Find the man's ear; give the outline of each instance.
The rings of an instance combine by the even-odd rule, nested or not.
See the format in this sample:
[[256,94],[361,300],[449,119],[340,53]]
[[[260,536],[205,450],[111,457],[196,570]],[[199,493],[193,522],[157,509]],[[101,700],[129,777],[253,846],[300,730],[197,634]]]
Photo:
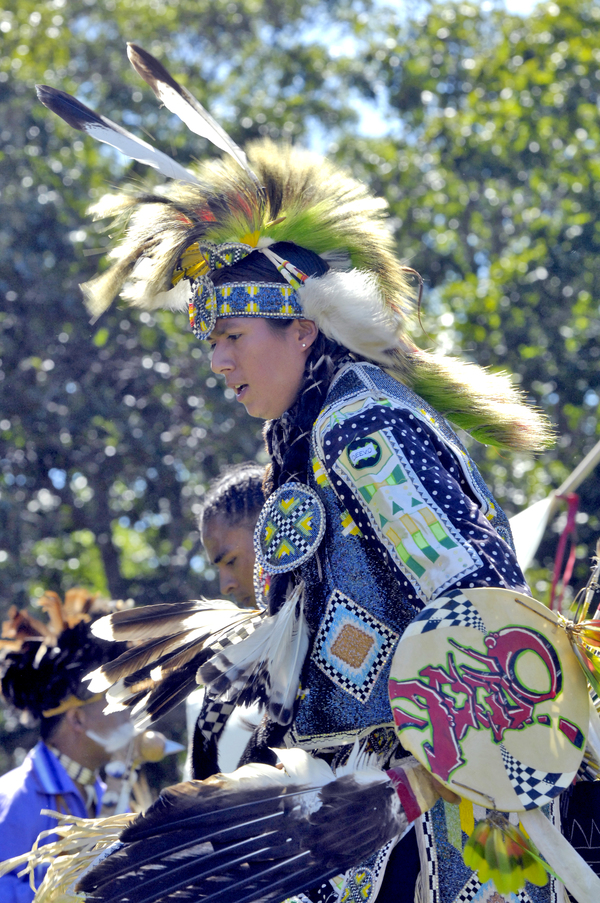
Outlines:
[[65,714],[65,719],[71,729],[77,733],[85,733],[87,725],[87,720],[82,707],[77,707],[69,710]]
[[318,336],[319,331],[317,325],[313,320],[305,319],[299,319],[295,322],[297,323],[298,335],[303,347],[310,348]]

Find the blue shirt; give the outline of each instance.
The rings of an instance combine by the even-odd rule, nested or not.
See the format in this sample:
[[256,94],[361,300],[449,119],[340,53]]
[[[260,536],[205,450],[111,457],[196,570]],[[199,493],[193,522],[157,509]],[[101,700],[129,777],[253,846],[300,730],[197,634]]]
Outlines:
[[[40,813],[43,808],[67,813],[84,818],[89,817],[83,798],[74,783],[58,760],[41,740],[29,753],[21,765],[0,777],[0,861],[25,853],[31,849],[40,832],[53,828],[57,824],[55,819]],[[34,895],[29,883],[29,875],[18,878],[14,872],[0,878],[0,903],[31,903]],[[97,778],[95,785],[97,797],[96,815],[99,814],[105,785]],[[35,878],[38,888],[47,870],[44,866],[36,869]],[[41,842],[48,843],[58,839],[54,834]]]

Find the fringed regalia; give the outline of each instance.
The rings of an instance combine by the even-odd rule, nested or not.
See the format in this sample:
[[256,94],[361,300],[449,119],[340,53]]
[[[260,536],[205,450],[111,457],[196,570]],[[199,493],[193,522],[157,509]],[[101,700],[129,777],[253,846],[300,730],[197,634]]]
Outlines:
[[[464,626],[471,603],[464,594],[492,587],[528,594],[512,548],[508,523],[448,422],[487,444],[522,450],[545,448],[552,434],[542,416],[526,404],[506,376],[420,350],[408,335],[416,274],[397,260],[384,202],[330,162],[297,149],[262,141],[242,152],[189,93],[150,54],[130,44],[131,63],[169,109],[230,156],[187,169],[62,92],[41,86],[40,99],[73,126],[149,165],[173,181],[157,190],[131,190],[102,200],[93,208],[96,217],[113,216],[124,229],[108,270],[83,287],[89,311],[97,318],[118,294],[134,307],[185,309],[196,337],[209,340],[217,322],[232,317],[314,321],[318,329],[298,399],[265,433],[272,463],[265,506],[255,534],[258,567],[270,576],[266,607],[248,613],[222,601],[156,605],[110,617],[98,635],[139,644],[92,676],[91,689],[106,692],[114,706],[130,706],[142,724],[157,717],[202,682],[214,698],[213,721],[234,704],[261,701],[267,713],[239,771],[173,787],[124,833],[114,851],[81,879],[77,889],[99,901],[205,900],[215,903],[277,902],[290,895],[331,903],[373,903],[377,895],[422,903],[551,902],[554,894],[535,848],[497,813],[471,836],[490,838],[481,851],[474,840],[465,855],[480,864],[481,885],[460,854],[474,823],[473,805],[464,799],[459,808],[441,801],[428,769],[407,754],[396,734],[387,686],[394,652],[423,607],[439,604],[436,617]],[[423,868],[419,879],[410,862],[410,823],[416,823]],[[568,879],[580,903],[587,901],[593,875]],[[284,770],[256,762],[274,762],[277,754]],[[559,774],[546,795],[559,792]]]

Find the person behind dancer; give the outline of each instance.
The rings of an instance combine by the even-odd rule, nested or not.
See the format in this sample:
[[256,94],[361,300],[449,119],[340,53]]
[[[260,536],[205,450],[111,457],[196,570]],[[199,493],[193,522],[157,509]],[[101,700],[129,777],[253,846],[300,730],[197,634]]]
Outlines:
[[[245,463],[226,468],[210,485],[198,518],[198,527],[210,563],[218,569],[221,595],[231,597],[241,607],[256,608],[254,569],[255,560],[254,529],[264,502],[263,483],[265,467],[251,463]],[[202,715],[202,725],[206,725],[210,699],[206,696],[204,688],[197,688],[186,700],[186,718],[188,735],[191,739],[184,774],[195,779],[203,779],[219,771],[227,772],[235,769],[245,749],[258,716],[258,708],[250,709],[219,706],[219,718],[212,723],[210,732],[197,727],[198,718]]]
[[[478,440],[504,449],[533,450],[547,446],[550,432],[543,418],[524,403],[505,377],[419,350],[407,333],[413,294],[405,270],[397,260],[383,202],[332,163],[298,150],[264,141],[249,147],[247,157],[230,141],[231,160],[203,165],[189,178],[185,173],[158,194],[116,197],[98,207],[98,215],[127,212],[131,219],[121,247],[113,251],[114,268],[84,287],[89,309],[97,315],[112,302],[116,284],[126,285],[122,296],[138,306],[188,306],[194,335],[211,343],[213,368],[251,416],[265,420],[265,438],[271,461],[266,503],[257,528],[259,562],[271,576],[267,616],[275,632],[282,612],[297,619],[294,635],[307,640],[307,653],[273,674],[247,668],[257,686],[228,685],[217,656],[201,667],[201,679],[224,695],[263,696],[271,721],[263,746],[297,745],[336,766],[346,760],[355,741],[385,770],[402,761],[406,755],[395,733],[387,686],[391,659],[401,634],[426,603],[443,598],[460,607],[463,588],[498,587],[529,592],[514,554],[508,522],[449,423],[467,430]],[[452,844],[441,800],[418,825],[424,875],[418,898],[438,903],[474,898],[481,890],[475,876],[464,865],[460,852],[467,826]],[[393,843],[350,872],[343,883],[310,890],[313,899],[381,899],[412,903],[418,876],[414,831],[391,852]],[[174,82],[152,56],[132,45],[129,59],[160,97],[171,97]],[[62,96],[43,88],[42,101],[61,114]],[[529,897],[540,903],[549,892],[540,890]],[[73,102],[63,115],[73,125]],[[290,699],[290,710],[272,699]]]
[[251,463],[246,463],[226,468],[217,479],[211,483],[198,518],[198,525],[204,547],[210,562],[218,570],[221,595],[232,598],[240,607],[256,607],[254,579],[255,552],[254,547],[254,529],[264,502],[262,485],[265,474],[265,467]]
[[[114,644],[97,639],[89,631],[91,617],[111,611],[85,590],[75,589],[67,592],[64,607],[55,593],[47,592],[40,602],[51,614],[50,626],[32,618],[25,612],[11,611],[11,619],[3,624],[2,694],[5,701],[23,714],[39,721],[39,742],[28,754],[21,765],[0,777],[0,862],[29,851],[39,834],[56,826],[55,818],[40,813],[44,808],[84,818],[99,816],[105,786],[99,776],[100,769],[110,761],[115,751],[127,745],[134,735],[128,712],[103,713],[106,703],[104,694],[91,694],[80,681],[93,668],[110,660],[114,654]],[[27,877],[11,873],[0,878],[0,903],[30,903],[34,895]],[[40,867],[36,880],[39,885],[45,870]],[[57,840],[52,834],[41,843]]]

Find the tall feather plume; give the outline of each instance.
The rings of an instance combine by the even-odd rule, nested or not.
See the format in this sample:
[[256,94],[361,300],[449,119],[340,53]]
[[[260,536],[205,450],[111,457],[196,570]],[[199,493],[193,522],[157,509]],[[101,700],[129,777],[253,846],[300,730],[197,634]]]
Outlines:
[[[189,286],[172,286],[172,276],[182,253],[194,243],[241,241],[254,247],[268,242],[291,241],[349,269],[363,271],[355,285],[332,278],[352,275],[338,272],[304,287],[306,302],[317,325],[362,358],[375,361],[412,388],[456,425],[482,442],[504,448],[539,450],[552,444],[552,433],[542,413],[524,404],[518,392],[502,378],[481,369],[419,351],[408,336],[415,293],[397,256],[393,236],[386,221],[387,204],[370,193],[367,187],[325,159],[305,151],[264,140],[248,146],[246,156],[194,98],[152,56],[134,44],[128,48],[133,65],[167,107],[181,117],[188,126],[227,152],[227,159],[207,161],[192,167],[193,175],[145,193],[135,187],[92,208],[96,216],[116,215],[116,226],[122,230],[122,241],[110,252],[111,268],[82,286],[88,310],[96,317],[119,295],[134,308],[183,310],[189,298]],[[127,133],[65,96],[55,111],[96,137]],[[340,288],[336,304],[334,292],[327,292],[327,286]],[[370,316],[369,329],[362,328]]]
[[46,107],[59,116],[72,127],[85,133],[97,140],[118,150],[126,156],[152,167],[168,178],[182,180],[186,182],[196,182],[195,176],[166,154],[158,150],[101,114],[97,113],[64,91],[44,85],[36,85],[37,97]]
[[152,89],[157,97],[169,110],[180,118],[192,132],[207,139],[231,156],[249,175],[259,188],[258,180],[250,168],[246,155],[189,91],[178,83],[155,57],[134,43],[128,43],[127,50],[129,60],[136,71]]
[[[109,203],[101,201],[91,209],[97,217],[117,214],[117,227],[128,217],[128,224],[121,242],[109,253],[114,265],[105,273],[83,286],[89,310],[105,310],[119,292],[130,305],[152,310],[165,304],[165,294],[170,292],[172,273],[182,252],[197,240],[217,243],[242,240],[256,247],[260,240],[292,241],[326,257],[343,259],[344,266],[370,272],[378,286],[392,325],[389,345],[405,344],[404,330],[411,314],[413,291],[394,252],[393,239],[385,221],[387,214],[385,201],[373,197],[365,186],[328,161],[302,149],[276,145],[267,139],[248,146],[248,160],[253,177],[232,158],[206,161],[192,168],[198,184],[173,183],[146,194],[132,189],[120,197],[111,196]],[[360,289],[354,296],[354,304],[361,305]],[[144,265],[138,268],[134,261],[144,259]],[[257,192],[256,178],[263,188]]]
[[121,834],[121,846],[80,879],[77,890],[92,896],[99,903],[112,903],[126,898],[132,903],[184,900],[217,903],[249,903],[256,900],[275,903],[356,865],[406,829],[408,823],[387,776],[374,768],[336,778],[327,765],[296,749],[284,755],[285,772],[268,766],[247,765],[230,775],[218,775],[205,781],[178,785],[164,792],[156,803]]

